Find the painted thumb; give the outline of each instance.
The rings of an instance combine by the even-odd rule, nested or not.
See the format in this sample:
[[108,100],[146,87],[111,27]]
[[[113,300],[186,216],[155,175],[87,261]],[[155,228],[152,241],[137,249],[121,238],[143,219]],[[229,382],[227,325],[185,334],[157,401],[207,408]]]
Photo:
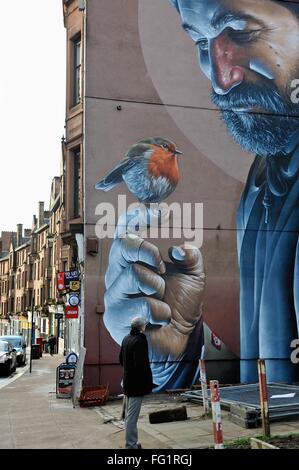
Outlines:
[[174,264],[181,265],[185,267],[191,268],[200,266],[203,267],[203,263],[202,256],[200,250],[196,246],[184,244],[185,245],[170,247],[168,254],[170,259],[172,260]]

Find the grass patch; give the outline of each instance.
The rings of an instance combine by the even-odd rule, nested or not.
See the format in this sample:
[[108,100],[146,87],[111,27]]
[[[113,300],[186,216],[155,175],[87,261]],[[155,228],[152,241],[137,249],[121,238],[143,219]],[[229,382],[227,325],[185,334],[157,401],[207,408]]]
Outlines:
[[230,441],[224,442],[224,447],[226,448],[239,449],[237,448],[243,449],[241,448],[246,449],[251,448],[250,442],[250,438],[248,437],[240,437],[240,438]]

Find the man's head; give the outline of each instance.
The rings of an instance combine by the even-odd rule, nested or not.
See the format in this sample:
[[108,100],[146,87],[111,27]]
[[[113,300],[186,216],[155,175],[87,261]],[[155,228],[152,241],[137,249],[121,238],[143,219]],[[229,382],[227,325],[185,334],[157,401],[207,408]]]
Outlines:
[[137,331],[144,332],[146,327],[146,323],[143,317],[139,316],[135,316],[131,321],[131,327],[132,329]]
[[181,17],[183,27],[194,41],[198,50],[200,66],[203,72],[212,81],[212,100],[219,108],[229,131],[237,142],[245,149],[263,155],[271,155],[282,154],[291,136],[299,127],[299,105],[291,102],[292,81],[299,78],[299,4],[297,0],[291,2],[271,0],[169,0],[177,9]]

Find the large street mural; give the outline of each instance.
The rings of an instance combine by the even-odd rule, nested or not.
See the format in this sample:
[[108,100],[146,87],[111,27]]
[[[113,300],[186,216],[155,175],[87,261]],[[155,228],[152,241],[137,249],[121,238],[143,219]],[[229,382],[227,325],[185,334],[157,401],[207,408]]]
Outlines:
[[[211,83],[211,101],[217,107],[229,133],[240,148],[256,155],[250,170],[236,217],[236,226],[240,281],[240,336],[241,382],[257,382],[257,358],[266,358],[268,382],[292,382],[296,380],[297,366],[290,361],[292,340],[298,338],[299,320],[299,247],[298,239],[299,219],[299,94],[297,89],[299,81],[299,3],[270,0],[170,0],[180,17],[182,27],[194,42],[198,54],[199,68],[198,80],[208,78]],[[105,325],[118,344],[127,333],[130,318],[138,314],[144,315],[148,322],[147,335],[156,390],[189,386],[199,377],[196,362],[204,353],[204,329],[201,312],[204,278],[203,260],[198,248],[171,247],[169,251],[170,262],[163,261],[156,246],[129,232],[126,237],[116,237],[112,245],[106,277],[105,314]],[[164,137],[150,139],[137,144],[119,165],[97,185],[97,189],[106,190],[123,181],[141,202],[160,202],[174,190],[179,177],[177,147]]]
[[240,204],[237,216],[238,244],[241,290],[240,316],[241,324],[240,338],[241,350],[241,380],[245,382],[256,381],[256,358],[266,358],[268,381],[293,381],[295,377],[295,366],[290,362],[291,340],[298,337],[299,311],[299,285],[298,272],[299,250],[298,238],[299,218],[298,207],[299,185],[298,177],[299,161],[298,100],[294,99],[293,81],[299,77],[298,49],[299,45],[299,6],[294,2],[283,2],[268,0],[172,0],[181,18],[182,26],[195,42],[198,51],[200,68],[212,83],[211,99],[219,109],[228,131],[241,147],[256,154]]

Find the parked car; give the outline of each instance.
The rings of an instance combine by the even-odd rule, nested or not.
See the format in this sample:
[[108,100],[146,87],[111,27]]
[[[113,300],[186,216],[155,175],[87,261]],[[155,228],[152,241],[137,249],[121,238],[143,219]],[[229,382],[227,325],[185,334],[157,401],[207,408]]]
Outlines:
[[17,365],[25,365],[26,361],[26,348],[27,346],[25,342],[23,337],[19,335],[7,335],[3,336],[0,336],[0,341],[7,341],[12,344],[13,348],[16,350],[17,358]]
[[5,375],[9,376],[10,374],[16,370],[17,360],[17,355],[16,350],[10,342],[6,341],[0,340],[0,369],[4,371]]

